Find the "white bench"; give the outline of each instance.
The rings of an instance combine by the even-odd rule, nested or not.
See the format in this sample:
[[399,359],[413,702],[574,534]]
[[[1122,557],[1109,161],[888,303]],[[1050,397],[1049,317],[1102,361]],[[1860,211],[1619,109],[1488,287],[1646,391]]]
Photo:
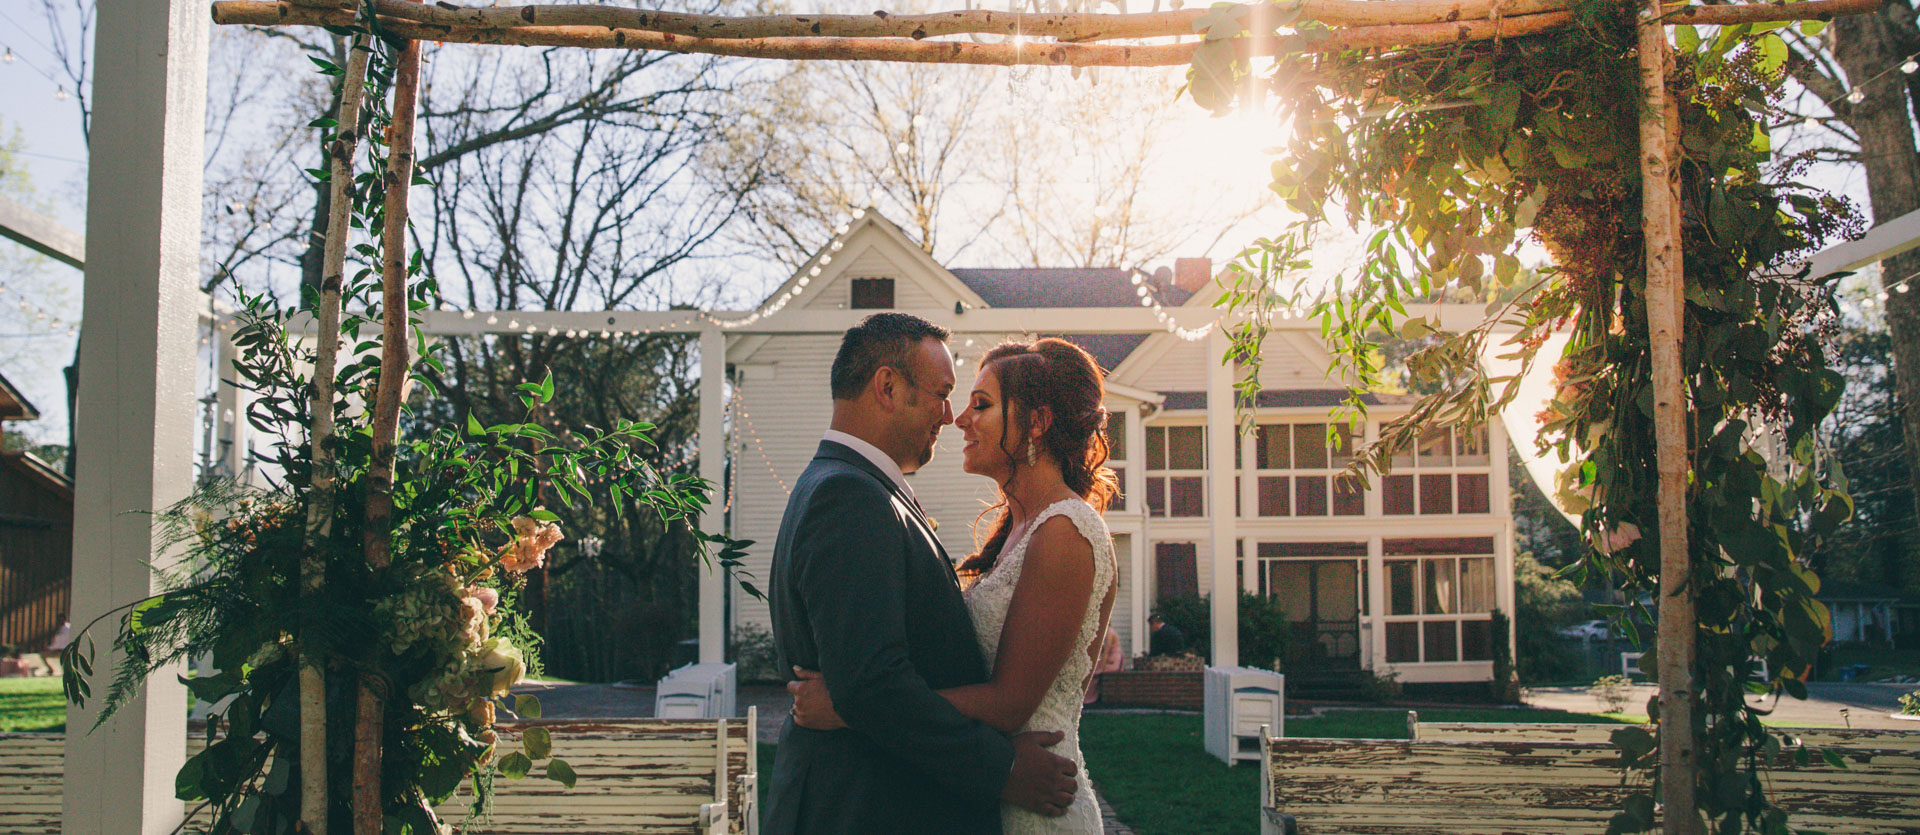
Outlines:
[[[750,707],[746,719],[538,720],[499,726],[507,732],[535,723],[553,732],[555,754],[570,764],[579,777],[573,789],[533,775],[522,781],[496,780],[491,814],[464,826],[472,798],[466,789],[435,810],[462,835],[543,835],[547,833],[587,833],[605,835],[640,833],[696,833],[700,835],[754,835],[758,832],[756,711]],[[0,733],[0,835],[57,835],[60,831],[65,738],[61,733]],[[188,737],[189,755],[204,747],[204,738]],[[502,752],[514,750],[503,738]]]
[[[1614,730],[1629,725],[1597,723],[1539,723],[1420,722],[1416,711],[1408,711],[1409,738],[1416,741],[1518,741],[1607,743]],[[1774,727],[1769,731],[1789,736],[1800,745],[1815,748],[1833,747],[1920,752],[1920,730],[1893,730],[1821,728]]]
[[[1624,782],[1619,749],[1609,743],[1498,740],[1444,741],[1321,739],[1267,739],[1261,787],[1261,830],[1264,835],[1496,835],[1503,833],[1602,832],[1628,792],[1646,787],[1643,774]],[[1809,766],[1794,766],[1790,755],[1772,763],[1765,777],[1773,800],[1792,815],[1792,825],[1840,835],[1892,835],[1920,830],[1920,752],[1828,748],[1848,761],[1848,769],[1835,769],[1816,757]]]

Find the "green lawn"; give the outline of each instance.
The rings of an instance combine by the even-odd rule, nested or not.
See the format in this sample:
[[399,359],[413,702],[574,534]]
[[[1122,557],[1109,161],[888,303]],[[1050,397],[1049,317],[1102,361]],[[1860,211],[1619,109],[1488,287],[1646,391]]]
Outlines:
[[35,678],[0,678],[0,732],[41,731],[61,731],[65,729],[66,707],[60,679],[56,677],[39,677]]
[[[1201,743],[1202,717],[1195,715],[1141,715],[1090,713],[1082,719],[1082,745],[1091,775],[1123,821],[1142,835],[1201,835],[1258,832],[1258,770],[1251,762],[1230,768],[1206,753]],[[1320,717],[1287,721],[1285,730],[1288,737],[1407,739],[1405,710],[1332,711]],[[1420,711],[1424,721],[1540,723],[1545,722],[1624,722],[1622,717],[1537,710],[1438,709]]]

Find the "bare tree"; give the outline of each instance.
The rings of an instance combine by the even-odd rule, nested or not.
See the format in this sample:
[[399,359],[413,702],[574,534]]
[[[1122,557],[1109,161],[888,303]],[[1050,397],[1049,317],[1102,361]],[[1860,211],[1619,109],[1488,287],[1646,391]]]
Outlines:
[[955,189],[991,178],[988,160],[977,145],[987,110],[981,105],[999,73],[993,69],[837,62],[824,64],[797,63],[756,79],[742,90],[740,118],[729,124],[726,143],[713,145],[702,158],[711,177],[743,194],[748,225],[740,227],[733,240],[762,252],[791,268],[801,263],[854,208],[872,207],[905,223],[924,249],[944,259],[968,250],[999,217],[1005,202],[990,198],[977,205],[955,207]]
[[[1881,224],[1920,208],[1920,152],[1914,137],[1916,114],[1920,114],[1920,73],[1907,70],[1920,55],[1920,30],[1912,0],[1887,0],[1875,14],[1838,18],[1819,36],[1789,35],[1794,47],[1788,69],[1807,92],[1795,116],[1815,119],[1825,129],[1812,137],[1799,137],[1804,155],[1821,160],[1857,164],[1864,175],[1874,220]],[[1920,250],[1910,250],[1881,263],[1881,275],[1906,460],[1916,502],[1920,505],[1920,292],[1911,292],[1920,280]]]

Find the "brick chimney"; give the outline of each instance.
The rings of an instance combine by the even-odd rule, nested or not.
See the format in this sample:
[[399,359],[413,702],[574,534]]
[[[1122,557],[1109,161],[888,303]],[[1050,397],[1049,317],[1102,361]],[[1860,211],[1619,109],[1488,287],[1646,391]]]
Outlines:
[[1174,285],[1189,293],[1198,294],[1212,279],[1211,261],[1208,257],[1198,258],[1176,258],[1174,270]]

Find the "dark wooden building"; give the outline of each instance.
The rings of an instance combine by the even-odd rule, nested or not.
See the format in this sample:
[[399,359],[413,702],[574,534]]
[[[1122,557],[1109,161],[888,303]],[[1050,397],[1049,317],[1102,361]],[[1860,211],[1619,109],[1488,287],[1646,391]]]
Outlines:
[[4,441],[7,422],[37,420],[38,412],[9,381],[0,375],[0,652],[35,652],[43,650],[69,616],[74,495],[72,482],[60,471],[27,451],[6,449]]

